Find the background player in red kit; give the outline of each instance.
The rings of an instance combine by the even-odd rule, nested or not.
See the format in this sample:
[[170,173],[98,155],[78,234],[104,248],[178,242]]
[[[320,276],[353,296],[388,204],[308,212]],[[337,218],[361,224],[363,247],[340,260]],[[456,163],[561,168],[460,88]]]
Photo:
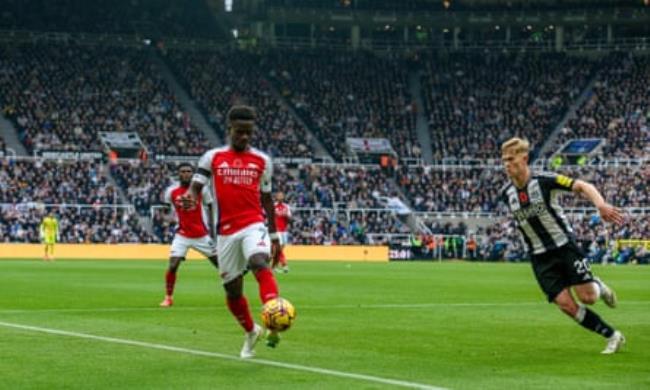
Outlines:
[[284,202],[284,192],[278,192],[275,196],[276,201],[274,205],[276,225],[277,231],[280,237],[280,249],[278,257],[280,268],[283,272],[287,273],[289,270],[283,250],[288,243],[288,230],[292,215],[290,206]]
[[212,196],[208,188],[198,196],[196,206],[187,210],[183,209],[180,198],[189,188],[194,171],[192,165],[188,163],[183,163],[178,166],[179,183],[175,183],[168,187],[164,194],[164,202],[168,204],[174,209],[177,216],[178,226],[171,247],[169,266],[165,276],[166,284],[166,296],[159,306],[168,307],[173,306],[173,295],[176,279],[176,274],[181,262],[185,259],[188,250],[192,248],[206,256],[218,268],[216,248],[211,236],[210,230],[206,225],[207,220],[208,226],[212,226]]
[[[217,243],[221,275],[226,292],[228,308],[246,332],[245,341],[240,354],[243,359],[255,356],[254,347],[263,334],[262,327],[254,323],[247,300],[243,292],[243,275],[250,269],[258,282],[260,298],[263,303],[278,296],[278,286],[269,265],[270,257],[276,265],[280,243],[275,224],[275,214],[271,194],[272,166],[270,157],[249,145],[255,125],[256,113],[252,107],[244,106],[233,106],[227,115],[231,145],[207,151],[199,160],[197,172],[194,176],[190,190],[183,197],[184,207],[188,208],[194,205],[205,184],[211,183],[216,198],[217,230]],[[267,344],[274,347],[279,341],[277,333],[271,332],[267,337]],[[264,223],[266,218],[268,222],[268,230]]]

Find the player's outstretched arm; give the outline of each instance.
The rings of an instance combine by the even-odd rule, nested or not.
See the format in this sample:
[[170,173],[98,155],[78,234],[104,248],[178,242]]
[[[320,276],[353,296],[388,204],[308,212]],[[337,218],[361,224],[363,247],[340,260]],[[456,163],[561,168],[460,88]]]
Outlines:
[[179,198],[181,201],[183,209],[188,210],[196,207],[197,200],[199,195],[202,191],[205,184],[210,180],[211,176],[211,171],[199,167],[194,175],[189,189],[182,195]]
[[572,188],[573,192],[580,194],[586,198],[598,209],[602,219],[608,222],[619,224],[622,224],[626,221],[622,210],[607,203],[597,189],[590,183],[580,180],[576,180]]

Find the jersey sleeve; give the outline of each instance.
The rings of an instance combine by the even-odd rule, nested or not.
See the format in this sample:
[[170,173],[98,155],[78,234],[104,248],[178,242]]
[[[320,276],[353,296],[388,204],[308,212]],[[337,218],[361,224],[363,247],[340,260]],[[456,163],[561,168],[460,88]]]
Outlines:
[[273,171],[272,162],[271,158],[266,157],[266,162],[262,176],[260,184],[260,188],[261,192],[266,193],[270,193],[272,190],[272,179]]
[[292,212],[290,205],[286,204],[287,218],[291,219],[293,217]]
[[199,160],[197,166],[197,172],[193,176],[192,181],[198,182],[205,185],[211,179],[212,167],[212,160],[214,156],[215,152],[212,150],[203,154]]
[[213,198],[212,193],[209,186],[205,186],[202,190],[202,203],[205,205],[211,205],[213,202]]
[[506,184],[500,188],[498,194],[497,198],[497,202],[500,202],[507,206],[508,204],[507,190],[509,186],[509,184]]
[[170,185],[165,191],[163,195],[163,202],[167,204],[172,205],[172,195],[171,197],[172,192],[172,188]]
[[575,181],[574,179],[567,176],[561,174],[551,173],[544,173],[546,174],[540,175],[539,180],[543,187],[549,190],[553,190],[572,191],[573,185]]

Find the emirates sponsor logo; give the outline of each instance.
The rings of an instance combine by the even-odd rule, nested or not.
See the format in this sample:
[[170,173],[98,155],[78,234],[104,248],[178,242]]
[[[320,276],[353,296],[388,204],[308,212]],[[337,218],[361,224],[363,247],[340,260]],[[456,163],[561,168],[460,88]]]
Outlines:
[[216,172],[217,177],[221,178],[224,184],[246,185],[247,186],[253,185],[259,178],[259,171],[255,169],[245,168],[237,168],[226,167],[222,168],[218,168]]

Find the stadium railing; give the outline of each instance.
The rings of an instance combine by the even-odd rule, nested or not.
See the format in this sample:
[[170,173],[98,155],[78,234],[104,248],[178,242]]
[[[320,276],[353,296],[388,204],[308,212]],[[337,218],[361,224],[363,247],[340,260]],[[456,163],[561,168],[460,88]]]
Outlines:
[[78,210],[87,208],[98,209],[108,208],[111,209],[124,209],[128,212],[135,213],[135,207],[131,204],[77,204],[55,203],[44,203],[36,201],[31,202],[15,203],[0,203],[0,210],[5,210],[12,209],[20,212],[23,211],[33,210],[42,211],[54,209],[76,209]]
[[[650,165],[650,158],[638,158],[634,159],[624,158],[612,158],[608,159],[592,158],[586,161],[583,165],[575,164],[561,164],[561,167],[580,168],[586,167],[589,168],[595,168],[636,167],[644,167]],[[552,159],[538,159],[531,165],[538,169],[546,169],[553,164]]]

